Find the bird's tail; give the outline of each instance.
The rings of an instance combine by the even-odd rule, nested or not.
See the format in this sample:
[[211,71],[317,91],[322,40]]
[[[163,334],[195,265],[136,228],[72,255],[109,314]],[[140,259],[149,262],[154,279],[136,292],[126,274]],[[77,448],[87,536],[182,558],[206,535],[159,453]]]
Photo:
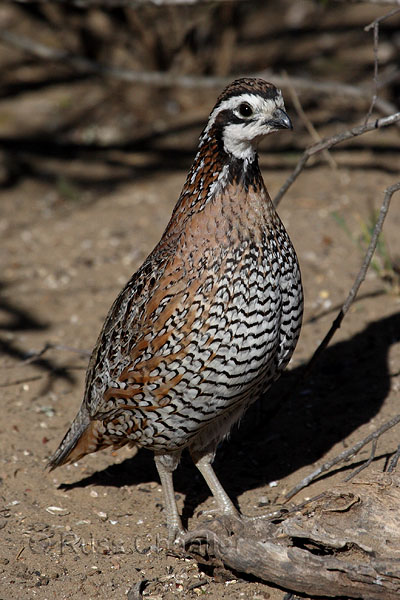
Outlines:
[[59,466],[67,463],[74,462],[78,460],[87,454],[94,452],[102,448],[109,444],[102,443],[104,428],[101,422],[96,420],[91,420],[88,412],[85,408],[81,408],[59,446],[55,453],[51,456],[46,466],[52,470]]

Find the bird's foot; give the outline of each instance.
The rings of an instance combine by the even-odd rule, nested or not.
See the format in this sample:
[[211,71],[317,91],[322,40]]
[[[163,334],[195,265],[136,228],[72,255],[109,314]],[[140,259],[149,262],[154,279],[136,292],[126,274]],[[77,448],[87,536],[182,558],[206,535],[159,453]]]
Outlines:
[[222,512],[220,508],[215,508],[213,509],[207,509],[198,511],[196,516],[200,517],[201,516],[209,516],[211,519],[215,516],[230,516],[234,517],[239,518],[241,517],[241,513],[235,509],[233,510],[223,510]]
[[178,550],[179,548],[184,547],[184,539],[187,532],[182,525],[178,524],[174,525],[168,526],[168,549],[173,550]]

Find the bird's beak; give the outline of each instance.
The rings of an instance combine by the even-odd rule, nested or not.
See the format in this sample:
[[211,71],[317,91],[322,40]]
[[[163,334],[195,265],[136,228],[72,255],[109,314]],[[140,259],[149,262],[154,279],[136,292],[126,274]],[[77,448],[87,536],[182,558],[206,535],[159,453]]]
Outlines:
[[284,110],[280,108],[276,108],[273,113],[273,118],[267,123],[271,125],[277,129],[293,129],[292,122],[287,114]]

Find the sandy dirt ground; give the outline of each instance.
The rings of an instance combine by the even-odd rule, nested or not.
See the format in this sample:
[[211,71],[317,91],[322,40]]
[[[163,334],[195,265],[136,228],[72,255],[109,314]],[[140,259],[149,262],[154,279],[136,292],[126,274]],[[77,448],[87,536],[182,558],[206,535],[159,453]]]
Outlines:
[[[1,194],[2,265],[1,384],[0,597],[4,599],[121,598],[143,579],[148,581],[144,597],[156,599],[183,597],[283,599],[285,592],[228,572],[212,572],[190,560],[176,558],[166,551],[166,532],[161,489],[150,451],[104,451],[49,474],[44,468],[48,455],[54,451],[80,404],[87,358],[76,350],[91,350],[108,309],[118,291],[160,237],[183,182],[184,172],[172,172],[138,182],[133,180],[102,196],[83,198],[81,202],[63,197],[53,187],[27,178],[22,185]],[[395,288],[382,281],[380,269],[370,271],[356,303],[314,373],[298,393],[283,401],[304,365],[330,325],[359,268],[362,255],[357,245],[361,225],[369,222],[372,207],[379,208],[383,189],[394,181],[394,175],[377,168],[341,167],[337,172],[324,165],[306,170],[282,203],[280,213],[297,248],[303,274],[306,302],[305,322],[296,353],[285,375],[270,394],[248,411],[239,429],[221,447],[214,465],[224,485],[243,513],[256,516],[282,502],[284,493],[312,469],[312,464],[337,454],[397,413],[400,387],[400,300]],[[203,518],[200,513],[214,506],[206,486],[186,455],[175,476],[178,504],[190,529]],[[394,200],[385,230],[385,245],[394,258],[399,249],[400,204]],[[344,479],[351,463],[321,479],[295,499],[311,496]],[[374,468],[382,469],[388,454],[398,447],[398,430],[390,431],[379,443]],[[264,176],[273,193],[290,171],[269,169],[265,163]],[[53,346],[33,362],[29,359],[49,344]],[[354,240],[333,214],[341,214]],[[354,464],[368,457],[368,448],[354,459]]]

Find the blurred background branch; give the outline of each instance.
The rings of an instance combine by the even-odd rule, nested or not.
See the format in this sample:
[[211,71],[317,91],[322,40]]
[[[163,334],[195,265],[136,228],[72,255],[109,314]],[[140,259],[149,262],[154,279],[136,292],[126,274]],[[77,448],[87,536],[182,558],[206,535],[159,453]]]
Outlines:
[[[73,2],[8,2],[0,6],[0,141],[3,151],[0,155],[0,184],[12,185],[28,174],[41,180],[67,178],[74,185],[91,186],[96,182],[100,165],[104,175],[113,164],[112,182],[168,167],[171,160],[177,168],[186,169],[197,138],[216,93],[235,77],[253,75],[264,77],[283,89],[287,97],[289,92],[299,117],[295,119],[296,135],[276,137],[268,152],[280,164],[293,167],[300,150],[309,145],[315,130],[322,139],[361,121],[394,114],[399,108],[400,72],[400,14],[397,8],[387,11],[384,5],[397,6],[397,2],[283,1],[277,11],[274,2],[251,1],[161,0],[77,0]],[[391,134],[358,142],[374,154],[375,162],[392,163],[388,156],[394,143]],[[69,172],[71,155],[85,161],[85,174],[77,177]],[[147,153],[147,166],[135,159],[136,152]],[[287,98],[288,109],[292,112],[291,99]],[[355,146],[346,145],[347,153]]]
[[[81,56],[72,54],[68,51],[55,49],[37,42],[27,37],[2,30],[0,34],[0,40],[9,45],[27,52],[43,60],[62,62],[69,65],[76,70],[114,78],[123,81],[143,84],[151,86],[175,86],[191,88],[222,88],[231,82],[231,77],[194,76],[152,71],[134,71],[96,62]],[[299,77],[287,77],[267,70],[248,74],[249,75],[271,79],[278,86],[284,88],[292,87],[301,90],[314,91],[318,94],[340,93],[350,97],[363,97],[372,91],[363,86],[342,85],[337,82],[321,82]],[[380,99],[375,92],[372,107],[376,106],[383,114],[390,114],[395,111],[395,107],[387,101]],[[400,78],[400,70],[391,74],[390,79],[386,78],[385,83],[379,82],[376,75],[374,79],[374,85],[377,90]]]

